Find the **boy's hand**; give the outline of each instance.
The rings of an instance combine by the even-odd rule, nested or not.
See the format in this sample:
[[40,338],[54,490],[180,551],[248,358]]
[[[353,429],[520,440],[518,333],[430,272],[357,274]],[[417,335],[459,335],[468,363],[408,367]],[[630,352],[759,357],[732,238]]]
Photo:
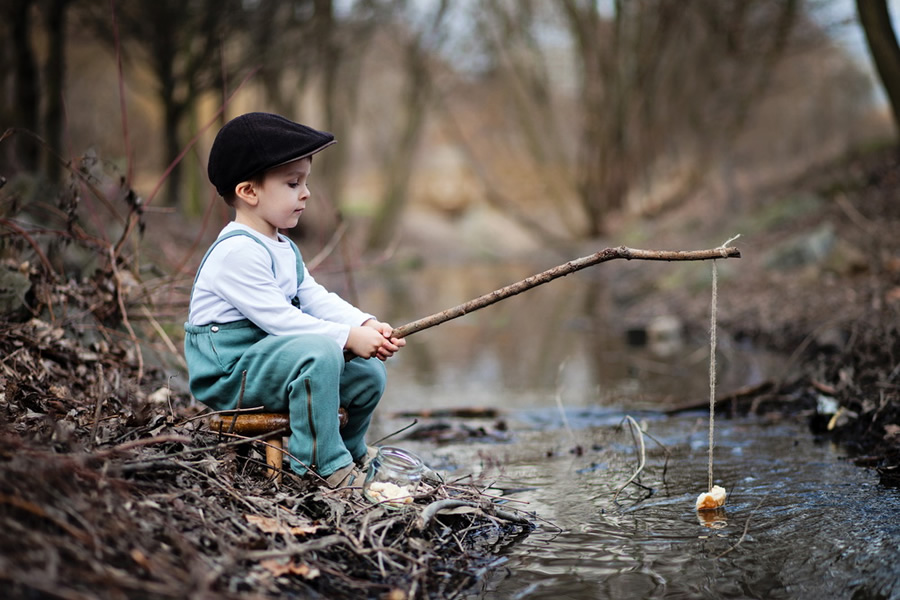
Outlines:
[[351,328],[345,348],[358,356],[365,358],[376,357],[384,362],[407,343],[404,338],[390,338],[393,329],[389,324],[370,319],[361,326]]

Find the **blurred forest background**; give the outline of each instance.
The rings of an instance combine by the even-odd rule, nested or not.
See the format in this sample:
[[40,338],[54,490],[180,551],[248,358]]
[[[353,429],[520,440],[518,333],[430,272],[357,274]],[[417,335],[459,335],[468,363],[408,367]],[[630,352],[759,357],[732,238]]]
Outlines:
[[335,133],[340,143],[316,160],[312,184],[314,201],[295,233],[309,258],[342,242],[344,262],[385,255],[401,247],[430,257],[493,256],[552,247],[566,253],[586,240],[616,237],[626,220],[654,220],[674,208],[690,206],[705,219],[716,220],[740,205],[749,194],[853,151],[895,143],[890,84],[886,99],[864,46],[843,43],[848,33],[864,41],[860,15],[870,14],[868,32],[887,43],[882,78],[897,66],[896,46],[885,0],[656,0],[281,0],[158,0],[154,2],[103,0],[6,0],[1,20],[0,173],[6,180],[0,199],[0,239],[26,231],[34,238],[88,241],[95,255],[48,250],[44,266],[68,277],[88,276],[98,257],[121,256],[134,229],[151,239],[156,269],[189,282],[203,248],[230,216],[205,176],[206,156],[215,132],[227,119],[254,109],[275,112]]

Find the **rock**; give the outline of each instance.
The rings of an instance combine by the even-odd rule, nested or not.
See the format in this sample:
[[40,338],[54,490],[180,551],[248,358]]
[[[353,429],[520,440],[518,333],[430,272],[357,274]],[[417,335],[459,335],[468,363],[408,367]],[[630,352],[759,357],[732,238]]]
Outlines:
[[849,242],[837,236],[832,225],[827,223],[812,231],[796,236],[770,250],[765,260],[766,268],[782,271],[811,266],[840,275],[846,275],[865,270],[868,266],[865,253]]
[[16,270],[5,268],[0,268],[0,315],[8,316],[12,316],[18,313],[25,312],[27,308],[26,301],[26,295],[31,288],[31,283],[28,276]]
[[769,251],[765,261],[766,268],[782,271],[824,262],[836,244],[837,237],[831,225],[827,223],[809,233],[805,233],[792,238]]
[[671,315],[661,315],[656,317],[648,324],[647,331],[648,345],[653,352],[661,356],[670,356],[681,350],[683,346],[683,325],[680,319]]

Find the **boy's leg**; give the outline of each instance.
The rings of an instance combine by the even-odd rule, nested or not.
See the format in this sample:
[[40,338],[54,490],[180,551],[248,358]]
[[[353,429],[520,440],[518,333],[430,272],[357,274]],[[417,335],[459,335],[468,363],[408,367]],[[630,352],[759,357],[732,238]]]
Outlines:
[[[323,478],[352,462],[352,456],[345,446],[340,434],[338,416],[340,380],[345,364],[342,351],[330,338],[318,335],[268,336],[246,348],[229,374],[225,374],[208,390],[211,396],[229,400],[227,405],[220,408],[233,408],[240,394],[242,373],[247,372],[242,404],[243,409],[262,405],[267,411],[289,413],[291,430],[288,451],[304,464],[291,460],[291,468],[302,476],[310,466]],[[211,403],[198,396],[205,403]]]
[[340,405],[348,410],[348,422],[340,432],[343,442],[355,461],[360,462],[366,455],[365,435],[370,423],[372,414],[383,394],[386,382],[386,373],[384,365],[381,360],[356,358],[346,363],[340,382]]

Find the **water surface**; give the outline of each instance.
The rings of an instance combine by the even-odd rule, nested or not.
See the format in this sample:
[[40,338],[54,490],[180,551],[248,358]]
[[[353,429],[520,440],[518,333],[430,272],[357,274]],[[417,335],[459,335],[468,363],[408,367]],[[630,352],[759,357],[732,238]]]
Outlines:
[[[665,418],[663,408],[689,403],[703,404],[709,397],[709,347],[705,332],[683,330],[663,343],[630,344],[629,333],[646,327],[657,317],[682,318],[676,309],[669,310],[661,291],[658,311],[642,317],[626,310],[630,293],[616,281],[614,264],[604,270],[568,277],[410,338],[408,347],[388,363],[389,387],[370,429],[370,442],[410,425],[414,420],[398,413],[462,407],[497,409],[497,417],[481,420],[419,418],[415,426],[389,440],[419,453],[447,478],[466,477],[506,497],[511,505],[536,513],[540,527],[526,538],[498,551],[505,561],[471,595],[471,599],[774,598],[813,598],[900,599],[900,492],[880,487],[874,474],[847,461],[839,448],[815,441],[802,421],[718,420],[716,429],[715,482],[730,491],[725,510],[706,519],[693,509],[696,496],[707,489],[707,415],[704,411]],[[374,310],[397,325],[462,302],[548,267],[496,265],[475,267],[425,269],[375,289]],[[782,375],[786,361],[720,336],[717,357],[720,394]],[[639,481],[653,492],[630,484],[615,495],[636,470],[641,452],[624,419],[629,414],[647,431],[644,469]],[[407,438],[438,424],[445,426],[440,443]],[[709,306],[708,290],[698,290],[697,301]]]
[[[724,511],[697,513],[693,501],[708,485],[705,417],[644,418],[643,427],[669,451],[668,464],[658,445],[646,437],[646,463],[639,481],[653,492],[631,485],[614,497],[638,466],[639,451],[628,430],[607,424],[615,415],[601,410],[596,426],[582,413],[577,430],[530,429],[528,423],[543,421],[534,415],[509,420],[510,440],[502,444],[472,442],[443,445],[406,440],[402,445],[415,449],[450,478],[468,475],[511,499],[510,505],[536,513],[540,528],[502,553],[509,560],[470,596],[483,599],[712,598],[900,598],[900,491],[881,487],[872,472],[853,465],[832,445],[814,442],[804,427],[793,423],[767,424],[749,420],[719,421],[714,480],[730,492]],[[571,452],[580,445],[582,455]]]

